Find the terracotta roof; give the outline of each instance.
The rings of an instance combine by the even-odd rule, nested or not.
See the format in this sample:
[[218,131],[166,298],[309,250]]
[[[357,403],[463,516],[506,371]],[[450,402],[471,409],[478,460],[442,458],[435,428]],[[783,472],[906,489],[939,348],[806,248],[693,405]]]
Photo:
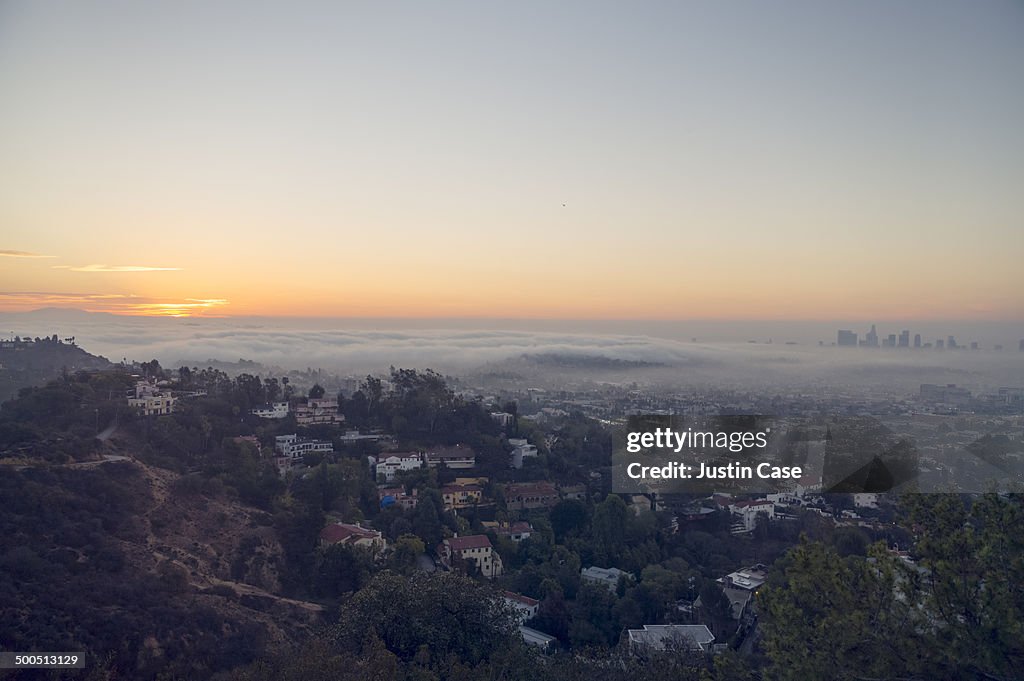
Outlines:
[[540,601],[526,596],[524,595],[508,591],[504,591],[503,594],[505,598],[516,601],[525,605],[532,607],[539,605]]
[[491,544],[489,538],[485,535],[469,535],[471,536],[453,537],[445,540],[452,551],[463,551],[468,549],[481,548],[490,548]]

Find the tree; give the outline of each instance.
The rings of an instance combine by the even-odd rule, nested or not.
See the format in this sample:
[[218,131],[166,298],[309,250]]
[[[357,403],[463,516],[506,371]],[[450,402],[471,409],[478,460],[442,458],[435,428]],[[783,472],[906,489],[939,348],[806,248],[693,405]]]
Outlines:
[[416,573],[407,578],[386,570],[381,573],[343,605],[338,623],[331,637],[340,648],[349,649],[369,635],[379,637],[388,650],[404,662],[412,661],[424,646],[435,653],[453,655],[463,662],[475,664],[487,659],[494,653],[517,644],[516,616],[491,586],[451,573]]
[[318,383],[313,385],[308,392],[308,397],[311,399],[322,399],[325,393],[325,389]]
[[425,553],[425,546],[422,540],[414,534],[404,534],[392,545],[392,549],[389,559],[389,568],[401,574],[410,574],[415,570],[418,557]]

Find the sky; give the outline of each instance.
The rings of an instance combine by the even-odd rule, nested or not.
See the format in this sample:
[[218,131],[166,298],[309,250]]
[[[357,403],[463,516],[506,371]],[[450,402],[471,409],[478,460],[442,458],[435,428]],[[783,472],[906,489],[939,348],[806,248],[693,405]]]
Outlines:
[[75,2],[0,1],[0,312],[59,306],[138,315],[581,319],[858,320],[1024,320],[1024,191],[1024,2],[667,2],[619,3]]

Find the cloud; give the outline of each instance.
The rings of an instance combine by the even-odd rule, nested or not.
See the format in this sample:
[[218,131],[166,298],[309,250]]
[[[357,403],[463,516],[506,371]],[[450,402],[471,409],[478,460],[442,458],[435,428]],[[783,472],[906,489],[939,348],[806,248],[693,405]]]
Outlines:
[[137,272],[170,271],[182,271],[181,267],[168,267],[146,266],[135,265],[115,266],[109,266],[105,264],[92,264],[78,267],[65,266],[54,266],[55,269],[66,269],[77,272],[104,272],[108,273]]
[[184,317],[206,315],[211,311],[229,304],[226,299],[181,299],[144,297],[131,294],[123,294],[68,292],[0,292],[0,308],[9,311],[26,311],[49,307],[74,308],[88,312],[101,312],[124,315],[175,317]]
[[27,258],[53,258],[57,256],[39,254],[25,251],[15,250],[0,250],[0,257]]
[[[165,366],[205,366],[208,360],[235,361],[241,358],[284,369],[322,368],[330,372],[357,375],[387,370],[389,366],[425,368],[466,376],[520,376],[521,385],[554,388],[604,381],[623,385],[634,381],[664,389],[666,395],[700,388],[712,402],[720,391],[755,388],[775,394],[792,388],[837,390],[855,386],[882,395],[885,389],[899,389],[904,395],[917,391],[921,383],[956,383],[974,386],[1024,383],[1024,366],[1015,353],[948,353],[844,352],[839,348],[735,343],[694,343],[637,334],[586,332],[557,332],[501,328],[436,328],[437,321],[409,320],[407,326],[392,328],[373,320],[318,320],[215,317],[223,300],[158,300],[126,297],[112,300],[94,299],[90,306],[115,310],[123,316],[88,317],[53,313],[52,322],[35,315],[30,323],[0,316],[0,329],[25,335],[50,334],[75,335],[86,350],[114,358],[157,359]],[[534,361],[536,355],[595,357],[659,364],[622,370],[585,362],[575,368],[568,363]],[[148,316],[127,316],[124,309],[143,309]]]

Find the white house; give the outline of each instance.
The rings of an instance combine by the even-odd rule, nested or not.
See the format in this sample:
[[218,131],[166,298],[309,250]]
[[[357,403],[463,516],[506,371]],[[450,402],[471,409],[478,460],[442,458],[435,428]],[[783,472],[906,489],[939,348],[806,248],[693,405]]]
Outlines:
[[878,509],[878,493],[854,493],[853,498],[855,507],[859,508]]
[[604,568],[592,566],[581,570],[581,579],[586,582],[603,585],[611,591],[615,593],[621,576],[629,579],[633,579],[633,575],[613,567],[611,568]]
[[303,438],[299,438],[296,434],[277,436],[275,439],[275,450],[283,457],[294,460],[302,458],[305,454],[317,452],[322,453],[329,453],[333,452],[333,446],[331,442]]
[[503,595],[504,601],[515,610],[521,624],[533,618],[538,614],[540,602],[537,600],[524,595],[504,590]]
[[151,395],[138,397],[128,398],[128,402],[129,406],[140,410],[144,416],[164,415],[172,413],[176,402],[176,398],[168,394]]
[[282,419],[288,416],[289,412],[289,403],[286,401],[282,402],[276,402],[266,407],[260,407],[252,409],[251,413],[259,418],[272,419]]
[[770,519],[775,518],[775,503],[766,499],[736,502],[730,505],[730,510],[734,516],[737,516],[743,527],[743,531],[748,532],[752,531],[756,525],[757,516],[763,512]]
[[510,454],[510,467],[517,469],[522,468],[524,459],[537,457],[538,453],[537,447],[529,443],[526,438],[509,438],[508,442],[513,448]]
[[423,459],[419,453],[410,452],[406,453],[391,453],[381,454],[376,457],[368,457],[374,471],[375,479],[382,479],[386,482],[392,482],[398,472],[418,469],[423,467]]

